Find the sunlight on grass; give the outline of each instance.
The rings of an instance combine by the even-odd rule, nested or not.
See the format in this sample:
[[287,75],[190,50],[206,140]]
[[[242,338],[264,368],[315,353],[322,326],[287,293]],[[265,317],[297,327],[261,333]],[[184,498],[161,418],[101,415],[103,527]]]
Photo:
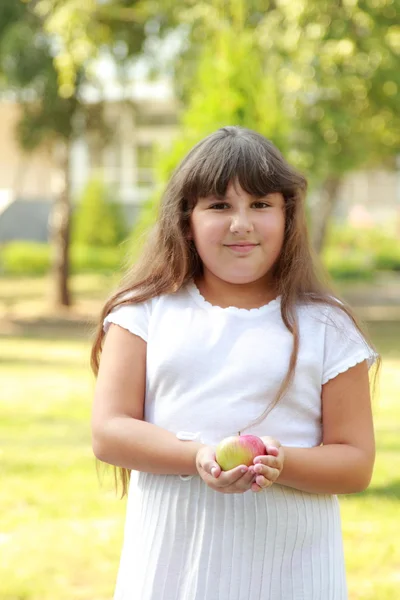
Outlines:
[[[1,300],[6,304],[16,303],[28,299],[38,299],[42,300],[50,289],[51,283],[51,279],[49,275],[48,277],[2,277]],[[71,290],[73,294],[79,298],[104,298],[118,280],[118,275],[84,274],[71,276]]]
[[90,443],[90,406],[94,381],[89,369],[88,342],[59,339],[53,341],[2,338],[0,349],[0,376],[2,384],[2,418],[0,422],[1,456],[1,479],[8,482],[0,487],[0,504],[2,508],[0,520],[0,600],[109,600],[112,595],[122,537],[124,502],[118,501],[113,490],[111,476],[105,479],[104,486],[100,487]]
[[384,362],[380,382],[379,396],[374,406],[374,414],[377,443],[377,455],[373,478],[369,489],[364,493],[341,498],[343,530],[350,599],[355,600],[387,600],[396,598],[400,584],[399,570],[400,560],[400,547],[398,543],[400,536],[399,504],[400,492],[400,453],[399,422],[400,410],[397,391],[400,385],[400,361],[388,360]]
[[[122,541],[125,502],[115,497],[111,473],[100,487],[90,444],[90,407],[94,383],[89,367],[89,342],[72,335],[50,339],[15,337],[0,337],[0,372],[2,395],[0,474],[3,484],[0,488],[0,600],[111,600]],[[388,352],[380,380],[380,393],[374,405],[378,452],[374,476],[370,487],[365,493],[341,498],[343,527],[350,596],[351,600],[394,600],[400,588],[400,528],[399,509],[400,487],[399,393],[400,385],[400,358],[394,353]],[[397,345],[398,333],[387,327],[381,340],[389,350]]]

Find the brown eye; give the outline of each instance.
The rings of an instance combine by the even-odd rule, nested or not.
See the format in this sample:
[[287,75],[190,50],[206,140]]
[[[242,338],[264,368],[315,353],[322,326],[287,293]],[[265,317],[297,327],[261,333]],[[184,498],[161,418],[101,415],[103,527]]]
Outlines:
[[264,202],[256,202],[252,204],[254,205],[252,206],[256,205],[256,208],[266,208],[271,206],[271,205]]
[[221,203],[216,203],[210,206],[209,205],[209,209],[221,210],[222,209],[226,206],[228,206],[227,203],[225,203],[219,202]]

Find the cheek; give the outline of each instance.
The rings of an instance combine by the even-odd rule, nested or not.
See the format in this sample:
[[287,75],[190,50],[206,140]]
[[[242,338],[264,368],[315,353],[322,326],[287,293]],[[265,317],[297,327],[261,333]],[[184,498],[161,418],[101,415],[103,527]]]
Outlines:
[[283,214],[277,213],[269,216],[271,217],[263,222],[261,226],[263,232],[265,236],[271,238],[269,239],[283,240],[284,234],[285,224],[285,220]]
[[195,242],[201,246],[207,247],[210,244],[220,244],[222,239],[224,230],[224,226],[222,222],[222,219],[217,221],[215,220],[211,220],[203,219],[199,222],[194,218],[192,222],[192,229],[193,235]]

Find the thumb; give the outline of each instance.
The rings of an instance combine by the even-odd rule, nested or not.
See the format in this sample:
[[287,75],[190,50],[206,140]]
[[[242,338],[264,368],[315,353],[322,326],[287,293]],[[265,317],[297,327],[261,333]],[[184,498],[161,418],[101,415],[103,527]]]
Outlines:
[[279,454],[279,448],[278,448],[275,446],[267,446],[266,451],[267,449],[267,454],[277,457]]
[[215,463],[211,463],[210,469],[210,473],[214,478],[218,478],[221,473],[221,469],[219,465],[218,464],[214,462]]
[[202,448],[202,460],[200,461],[200,465],[204,472],[210,475],[214,478],[218,478],[221,472],[221,468],[217,462],[216,463],[215,449],[209,446]]
[[209,473],[212,477],[217,478],[218,478],[221,473],[221,468],[215,459],[215,453],[210,461],[209,459],[205,469],[207,473]]
[[280,445],[278,441],[273,438],[268,436],[263,436],[261,438],[265,446],[267,454],[269,455],[278,456],[279,452],[279,447]]

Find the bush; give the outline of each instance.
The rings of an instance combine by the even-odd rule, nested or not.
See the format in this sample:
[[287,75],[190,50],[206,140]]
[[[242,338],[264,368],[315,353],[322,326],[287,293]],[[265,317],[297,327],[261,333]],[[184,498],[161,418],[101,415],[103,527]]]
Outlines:
[[[2,274],[19,276],[24,275],[42,276],[49,272],[51,265],[51,249],[50,245],[30,242],[11,242],[3,247],[0,252],[0,271]],[[125,255],[125,249],[122,245],[118,247],[108,248],[95,248],[75,245],[71,247],[70,257],[71,263],[71,271],[73,274],[82,273],[112,273],[121,270],[123,259]]]
[[126,238],[128,232],[121,206],[116,202],[111,199],[111,192],[100,178],[93,178],[87,184],[83,191],[72,218],[71,236],[72,242],[78,246],[95,247],[104,247],[108,248],[116,246]]
[[123,255],[123,250],[119,247],[107,248],[80,246],[76,245],[71,248],[71,271],[73,274],[84,273],[112,273],[121,270]]
[[0,253],[0,267],[1,273],[8,275],[35,275],[40,276],[45,274],[49,271],[51,263],[51,255],[50,246],[46,244],[19,241],[9,243],[3,246]]
[[368,253],[368,255],[375,255],[376,249],[386,243],[387,237],[382,228],[364,229],[355,228],[349,225],[341,224],[332,224],[328,232],[326,243],[327,248],[332,247],[341,251],[362,251]]
[[331,226],[327,238],[327,245],[322,254],[323,261],[333,277],[341,279],[361,279],[370,278],[373,271],[400,271],[400,240],[388,236],[386,227],[367,229],[360,229],[345,225],[335,225]]
[[361,280],[368,281],[373,279],[375,270],[374,258],[362,251],[352,250],[350,251],[332,247],[324,250],[322,257],[322,261],[332,278],[338,280]]
[[380,247],[378,247],[376,255],[376,267],[378,270],[391,271],[400,271],[400,242],[393,240],[387,240],[385,244]]

